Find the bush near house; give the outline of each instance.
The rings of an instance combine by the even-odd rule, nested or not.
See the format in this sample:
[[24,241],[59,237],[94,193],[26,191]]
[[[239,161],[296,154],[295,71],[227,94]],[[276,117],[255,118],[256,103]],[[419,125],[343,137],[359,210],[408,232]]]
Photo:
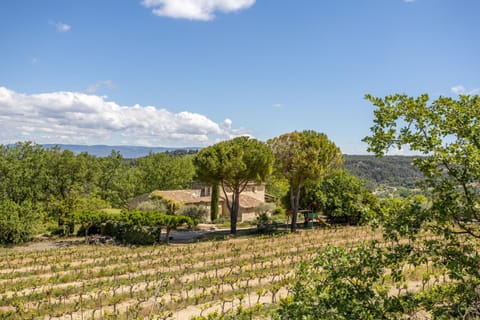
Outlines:
[[[84,211],[76,214],[76,222],[82,225],[86,239],[88,236],[88,231],[93,229],[99,231],[101,235],[111,236],[121,243],[130,244],[139,244],[144,245],[164,242],[168,244],[170,232],[183,225],[192,226],[197,223],[191,218],[184,215],[172,215],[157,211],[124,210],[119,214],[111,214],[101,211],[96,212]],[[166,232],[165,237],[162,237],[162,231]]]

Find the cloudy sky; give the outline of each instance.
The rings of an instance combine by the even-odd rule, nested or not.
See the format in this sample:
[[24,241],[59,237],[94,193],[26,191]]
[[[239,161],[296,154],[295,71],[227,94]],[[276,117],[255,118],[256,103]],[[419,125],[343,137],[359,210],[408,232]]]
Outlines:
[[480,93],[480,18],[480,0],[342,0],[330,1],[308,0],[95,0],[70,1],[2,0],[0,7],[0,144],[26,140],[41,143],[61,143],[160,146],[177,147],[209,145],[218,141],[245,134],[264,140],[295,130],[311,129],[326,133],[345,153],[365,153],[365,146],[360,140],[367,134],[372,123],[372,106],[362,98],[367,93],[379,96],[396,93],[418,94],[429,93],[432,97]]

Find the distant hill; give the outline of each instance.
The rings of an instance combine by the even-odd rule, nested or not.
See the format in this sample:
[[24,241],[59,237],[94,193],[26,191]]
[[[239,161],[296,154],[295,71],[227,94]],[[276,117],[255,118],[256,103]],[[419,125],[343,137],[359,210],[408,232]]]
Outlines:
[[381,158],[378,158],[372,155],[344,155],[344,169],[346,170],[351,174],[369,182],[370,187],[381,185],[393,187],[397,187],[414,188],[416,182],[420,181],[423,177],[420,171],[413,167],[412,164],[414,157],[410,156],[385,156]]
[[162,152],[170,152],[175,153],[179,151],[185,151],[186,154],[189,151],[196,151],[200,149],[199,147],[176,148],[164,147],[154,147],[132,146],[119,146],[97,145],[85,145],[63,144],[43,144],[43,148],[51,148],[57,146],[64,150],[69,150],[77,154],[82,152],[86,152],[92,155],[99,157],[104,157],[110,155],[113,150],[120,152],[123,158],[130,159],[142,157],[147,155],[151,152],[155,153]]

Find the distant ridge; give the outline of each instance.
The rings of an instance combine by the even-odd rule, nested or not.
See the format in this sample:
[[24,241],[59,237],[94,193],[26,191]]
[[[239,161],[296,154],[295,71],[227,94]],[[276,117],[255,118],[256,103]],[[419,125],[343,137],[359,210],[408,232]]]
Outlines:
[[179,150],[198,150],[202,148],[196,147],[184,147],[180,148],[170,147],[156,147],[134,146],[119,146],[97,145],[86,145],[64,144],[41,144],[45,148],[52,148],[56,146],[60,147],[63,150],[69,150],[77,154],[84,152],[99,157],[104,157],[110,155],[113,150],[119,152],[125,158],[130,159],[142,157],[147,155],[151,152],[155,153]]
[[383,185],[395,187],[415,188],[417,183],[423,180],[423,176],[421,172],[412,165],[414,158],[419,156],[385,156],[381,158],[378,158],[372,155],[345,155],[344,159],[345,159],[343,167],[351,174],[369,182],[370,187],[375,187],[379,185]]

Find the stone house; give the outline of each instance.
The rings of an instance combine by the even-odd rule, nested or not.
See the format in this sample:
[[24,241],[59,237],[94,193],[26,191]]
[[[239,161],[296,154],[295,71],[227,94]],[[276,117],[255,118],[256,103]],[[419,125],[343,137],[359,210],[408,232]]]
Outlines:
[[[141,203],[148,200],[153,197],[158,196],[174,200],[185,205],[205,206],[210,212],[211,198],[211,188],[200,184],[193,184],[192,189],[178,190],[157,190],[145,195],[134,198],[129,201],[129,209],[134,209]],[[255,209],[265,203],[265,185],[253,182],[248,184],[246,188],[240,195],[240,205],[238,217],[238,222],[247,221],[251,221],[255,219]],[[219,216],[229,217],[230,213],[227,207],[223,191],[220,187],[219,198]],[[227,196],[231,197],[232,193],[227,191]]]

